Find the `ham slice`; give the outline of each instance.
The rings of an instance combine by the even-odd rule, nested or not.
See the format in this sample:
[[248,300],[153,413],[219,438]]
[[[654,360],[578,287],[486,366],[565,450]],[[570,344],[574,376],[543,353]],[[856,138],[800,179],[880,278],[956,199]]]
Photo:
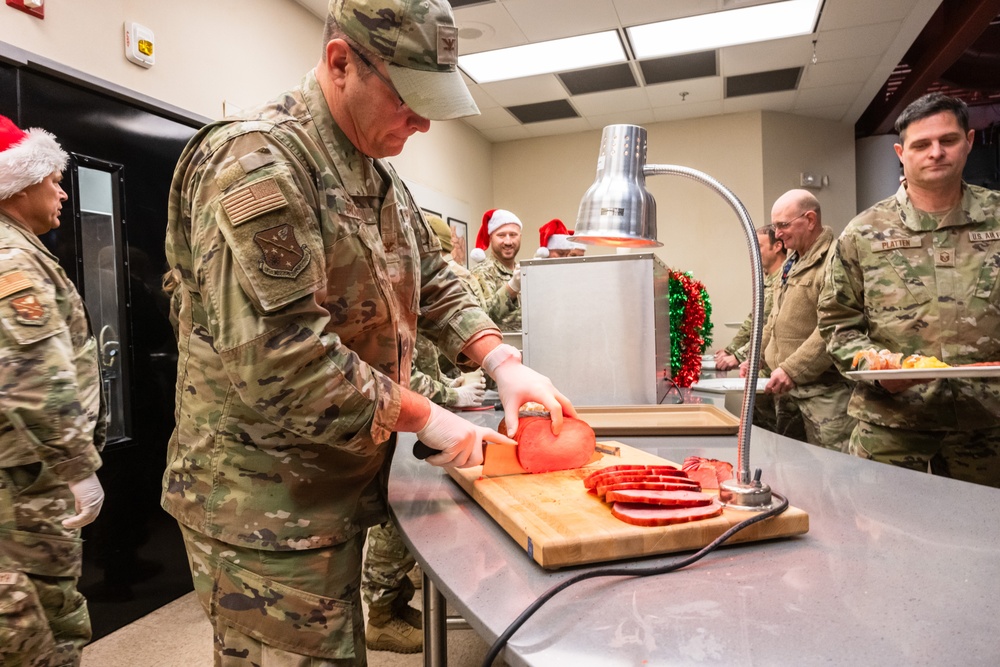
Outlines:
[[616,491],[629,489],[650,490],[675,490],[700,491],[701,488],[689,480],[684,480],[684,484],[676,481],[670,481],[668,477],[665,481],[652,481],[648,480],[614,483],[607,486],[598,486],[595,494],[602,498],[610,491]]
[[693,479],[697,480],[703,489],[718,489],[720,483],[733,478],[733,468],[730,463],[715,459],[693,456],[685,458],[681,468]]
[[590,474],[584,481],[584,485],[588,488],[595,488],[610,479],[628,479],[632,481],[652,476],[663,477],[688,478],[686,473],[672,466],[644,466],[640,468],[611,470],[606,469]]
[[590,462],[595,451],[596,439],[594,431],[587,423],[577,419],[564,417],[563,426],[558,437],[551,432],[551,418],[547,417],[524,417],[519,420],[518,430],[514,438],[518,442],[517,453],[518,462],[530,473],[540,473],[579,468]]
[[713,498],[710,504],[696,507],[687,507],[675,508],[625,502],[615,502],[611,510],[613,515],[620,520],[633,525],[642,526],[661,526],[700,520],[717,516],[721,514],[723,510],[722,505]]
[[712,496],[698,491],[676,490],[659,490],[625,489],[623,490],[608,491],[604,498],[606,502],[642,503],[650,505],[662,505],[678,507],[692,507],[710,505],[714,500]]

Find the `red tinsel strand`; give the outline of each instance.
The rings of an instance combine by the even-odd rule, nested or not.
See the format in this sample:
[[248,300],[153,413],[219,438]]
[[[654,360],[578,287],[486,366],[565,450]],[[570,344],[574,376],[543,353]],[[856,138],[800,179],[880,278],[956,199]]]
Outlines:
[[681,337],[681,367],[673,379],[676,385],[682,387],[689,387],[699,379],[701,368],[701,351],[703,340],[700,334],[705,321],[706,314],[701,294],[704,287],[700,282],[693,279],[690,274],[671,271],[672,276],[681,286],[687,298],[679,332],[675,333]]

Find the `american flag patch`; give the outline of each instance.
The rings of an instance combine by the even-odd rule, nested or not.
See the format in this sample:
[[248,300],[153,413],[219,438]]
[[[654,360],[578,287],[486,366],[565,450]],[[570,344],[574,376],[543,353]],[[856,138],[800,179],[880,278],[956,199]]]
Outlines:
[[281,208],[288,204],[274,177],[249,184],[223,197],[221,203],[232,224],[236,226],[265,213]]
[[0,299],[23,290],[31,288],[33,286],[31,281],[23,271],[17,270],[0,275]]

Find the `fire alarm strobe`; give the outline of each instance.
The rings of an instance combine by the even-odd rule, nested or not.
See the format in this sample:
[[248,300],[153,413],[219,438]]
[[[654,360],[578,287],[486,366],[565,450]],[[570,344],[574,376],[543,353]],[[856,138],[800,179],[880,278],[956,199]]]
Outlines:
[[125,42],[125,56],[131,62],[146,68],[152,67],[155,63],[154,40],[153,31],[143,25],[133,22],[125,22],[124,26]]

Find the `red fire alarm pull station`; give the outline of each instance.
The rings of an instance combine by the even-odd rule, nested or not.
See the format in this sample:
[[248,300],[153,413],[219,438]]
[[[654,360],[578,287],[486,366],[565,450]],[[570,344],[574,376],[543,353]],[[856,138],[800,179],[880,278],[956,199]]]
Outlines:
[[6,4],[11,7],[18,9],[40,19],[44,19],[44,0],[6,0]]

